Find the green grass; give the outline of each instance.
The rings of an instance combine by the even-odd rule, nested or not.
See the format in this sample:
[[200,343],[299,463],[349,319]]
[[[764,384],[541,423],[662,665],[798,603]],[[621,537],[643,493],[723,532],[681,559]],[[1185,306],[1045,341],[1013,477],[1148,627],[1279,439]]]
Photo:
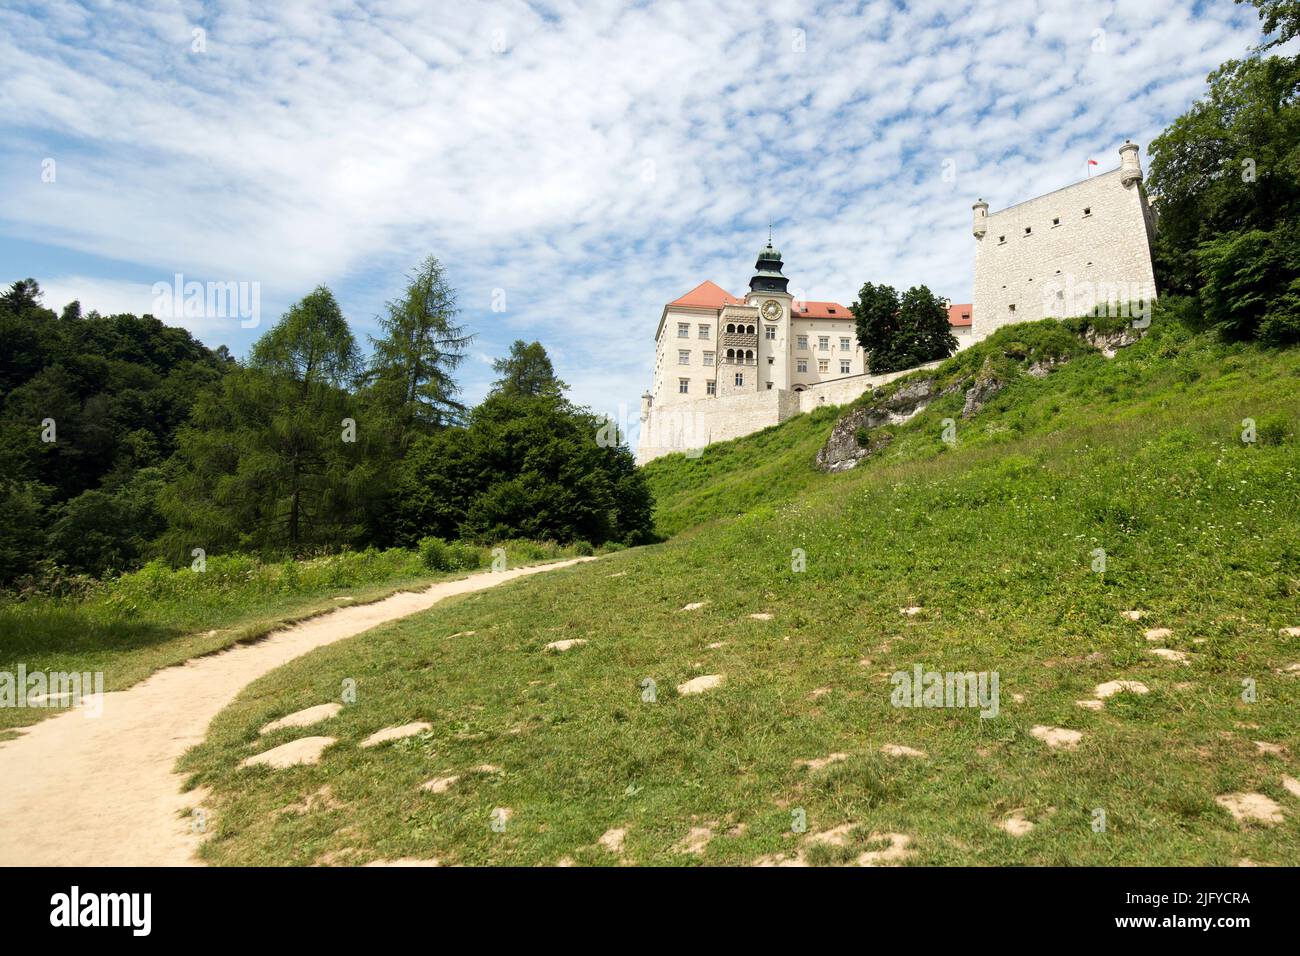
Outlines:
[[714,519],[739,515],[754,507],[784,500],[825,480],[812,466],[815,454],[828,437],[841,409],[827,406],[738,440],[709,445],[695,459],[679,453],[663,456],[647,464],[643,470],[656,502],[656,530],[660,535],[671,536]]
[[[641,864],[741,864],[803,848],[810,863],[838,863],[881,845],[870,833],[906,834],[911,864],[1229,865],[1239,860],[1300,865],[1300,799],[1283,789],[1283,775],[1300,778],[1300,676],[1278,671],[1300,660],[1300,641],[1278,633],[1300,623],[1300,456],[1293,425],[1300,417],[1300,353],[1228,346],[1160,324],[1112,361],[1083,354],[1044,379],[1019,378],[972,420],[959,422],[955,447],[940,441],[940,422],[960,407],[960,395],[942,400],[901,428],[887,450],[844,475],[822,476],[810,468],[816,432],[831,422],[806,418],[659,469],[700,480],[661,499],[665,526],[710,520],[700,532],[457,600],[302,658],[250,685],[183,762],[194,783],[211,786],[215,828],[201,853],[217,864],[299,864],[417,857],[466,864],[614,863],[618,858],[595,845],[607,828],[627,827],[624,861]],[[920,663],[928,670],[998,672],[1001,713],[983,720],[975,709],[892,707],[890,675]],[[357,680],[357,701],[311,732],[339,738],[316,767],[238,769],[242,758],[305,732],[257,736],[264,722],[337,697],[344,677]],[[1259,791],[1283,807],[1285,822],[1269,827],[1235,823],[1215,796]],[[1151,693],[1113,697],[1100,712],[1077,707],[1098,682],[1141,680]],[[431,733],[371,750],[355,745],[380,727],[429,720]],[[816,847],[790,826],[800,810],[811,833],[855,823],[848,847]],[[1038,724],[1081,730],[1078,750],[1051,750],[1029,733]],[[1147,627],[1171,627],[1165,646],[1190,654],[1187,667],[1151,656]],[[700,674],[725,674],[721,688],[680,698],[674,687]],[[675,849],[694,826],[714,833],[701,857]],[[1016,809],[1038,825],[1017,839],[997,825]],[[306,813],[282,812],[327,787],[335,803]],[[441,796],[419,790],[423,780],[459,773],[462,780]],[[1267,423],[1267,441],[1241,443],[1241,419]],[[813,772],[798,762],[839,752],[848,759]],[[884,756],[887,742],[925,751],[925,759]],[[504,833],[488,826],[494,807],[513,809]],[[589,641],[560,655],[542,648],[564,637]],[[1105,575],[1090,568],[1098,547],[1108,553]],[[1256,739],[1288,748],[1281,756],[1259,752]],[[641,700],[646,677],[658,686],[656,702]],[[1256,682],[1256,702],[1241,699],[1246,679]],[[1139,624],[1120,616],[1134,607],[1149,612]],[[806,554],[806,571],[792,569],[794,548]],[[1108,828],[1094,833],[1093,812],[1101,808]],[[502,774],[472,773],[481,763],[502,767]]]

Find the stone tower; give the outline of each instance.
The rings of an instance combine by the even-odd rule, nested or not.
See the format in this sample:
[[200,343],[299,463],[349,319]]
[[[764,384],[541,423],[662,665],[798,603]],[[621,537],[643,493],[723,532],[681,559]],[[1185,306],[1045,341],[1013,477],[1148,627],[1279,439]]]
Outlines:
[[1144,190],[1138,145],[1127,141],[1119,148],[1120,167],[992,213],[982,199],[973,204],[972,230],[976,243],[973,337],[977,342],[1004,325],[1049,318],[1066,318],[1099,314],[1147,316],[1156,294],[1151,250],[1153,220]]

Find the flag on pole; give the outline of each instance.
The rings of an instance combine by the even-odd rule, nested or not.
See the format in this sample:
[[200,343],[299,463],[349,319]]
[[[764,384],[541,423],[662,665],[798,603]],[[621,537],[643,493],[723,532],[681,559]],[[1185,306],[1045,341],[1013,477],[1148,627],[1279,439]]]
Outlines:
[[1087,159],[1087,170],[1089,178],[1091,174],[1091,167],[1099,165],[1097,161],[1093,159]]

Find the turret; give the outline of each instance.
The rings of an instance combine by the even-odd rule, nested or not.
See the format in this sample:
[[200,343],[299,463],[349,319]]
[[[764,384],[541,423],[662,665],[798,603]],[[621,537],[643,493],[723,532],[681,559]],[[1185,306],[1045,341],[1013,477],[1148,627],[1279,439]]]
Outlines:
[[648,390],[642,393],[641,400],[640,421],[644,422],[648,421],[653,403],[653,396]]
[[1121,182],[1126,188],[1142,181],[1143,177],[1139,159],[1139,146],[1126,140],[1125,144],[1121,146],[1119,150],[1121,158]]
[[787,292],[788,278],[782,274],[783,261],[780,252],[773,247],[771,234],[766,246],[759,251],[755,267],[755,275],[750,279],[750,292]]
[[981,198],[973,206],[973,235],[978,239],[982,239],[987,231],[987,223],[989,204]]

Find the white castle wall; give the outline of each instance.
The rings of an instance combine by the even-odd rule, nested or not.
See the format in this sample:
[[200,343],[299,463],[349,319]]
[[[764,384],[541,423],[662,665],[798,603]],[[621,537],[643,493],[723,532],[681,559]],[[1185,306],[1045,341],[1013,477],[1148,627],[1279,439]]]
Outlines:
[[[774,389],[753,393],[665,403],[653,405],[642,421],[636,457],[638,465],[673,452],[698,452],[711,443],[729,440],[751,434],[821,406],[842,405],[853,401],[869,389],[878,387],[916,369],[910,369],[891,373],[858,375],[813,385],[801,391]],[[931,368],[941,363],[931,362],[918,368]]]
[[1003,325],[1037,320],[1048,317],[1059,318],[1090,314],[1098,304],[1140,302],[1149,306],[1156,293],[1151,254],[1151,216],[1136,165],[1136,149],[1131,164],[980,218],[980,203],[976,207],[975,289],[972,319],[975,340],[981,340]]

